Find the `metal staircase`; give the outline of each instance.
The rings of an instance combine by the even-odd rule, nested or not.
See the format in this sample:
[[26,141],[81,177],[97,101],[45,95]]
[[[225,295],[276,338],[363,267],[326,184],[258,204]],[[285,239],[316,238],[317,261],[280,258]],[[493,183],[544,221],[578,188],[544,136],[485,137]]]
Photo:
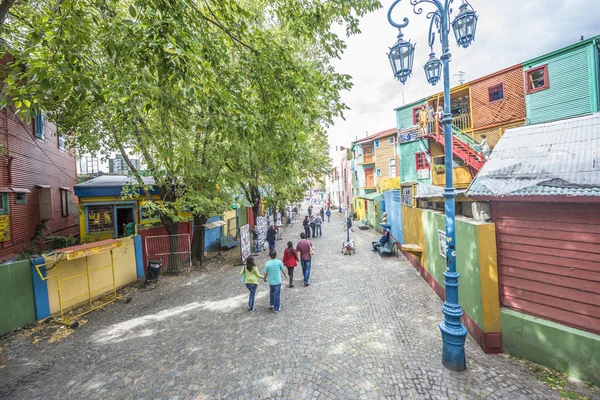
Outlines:
[[[483,166],[485,158],[481,152],[480,143],[476,140],[454,125],[452,125],[452,130],[453,154],[464,162],[469,168],[473,177],[476,175]],[[444,140],[443,127],[440,123],[437,131],[423,136],[433,139],[443,147],[445,145]]]

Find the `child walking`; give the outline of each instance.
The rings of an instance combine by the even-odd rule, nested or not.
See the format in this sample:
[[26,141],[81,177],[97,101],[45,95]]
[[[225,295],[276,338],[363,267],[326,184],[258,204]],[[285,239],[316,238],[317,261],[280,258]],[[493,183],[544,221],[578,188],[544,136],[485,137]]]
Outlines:
[[283,263],[280,260],[276,259],[277,255],[276,251],[269,252],[270,260],[266,263],[264,273],[264,281],[269,281],[270,289],[270,309],[271,307],[276,314],[281,309],[280,298],[281,282],[282,283],[280,271],[283,272],[284,276],[287,278]]
[[293,243],[288,240],[287,247],[284,251],[283,260],[283,265],[287,268],[288,272],[289,280],[289,287],[292,288],[294,287],[293,282],[293,277],[294,269],[297,265],[298,258],[298,254],[294,248]]
[[260,273],[257,266],[255,265],[254,256],[249,256],[246,261],[246,266],[240,271],[240,275],[243,275],[245,273],[244,283],[250,292],[249,297],[248,305],[249,311],[255,311],[256,309],[254,306],[255,295],[257,290],[258,284],[258,278],[265,278]]

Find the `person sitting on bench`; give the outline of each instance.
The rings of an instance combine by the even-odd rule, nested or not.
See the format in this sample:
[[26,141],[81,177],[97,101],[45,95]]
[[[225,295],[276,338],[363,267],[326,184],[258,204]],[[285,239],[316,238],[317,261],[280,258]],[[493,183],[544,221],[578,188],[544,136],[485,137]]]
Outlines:
[[386,245],[390,238],[390,232],[387,230],[385,230],[383,235],[380,239],[379,241],[372,241],[373,251],[378,251],[378,248]]

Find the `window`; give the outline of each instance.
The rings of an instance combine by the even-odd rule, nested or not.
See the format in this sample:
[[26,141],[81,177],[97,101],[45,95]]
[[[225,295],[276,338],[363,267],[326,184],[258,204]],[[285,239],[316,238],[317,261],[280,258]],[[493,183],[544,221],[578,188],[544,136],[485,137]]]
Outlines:
[[415,157],[416,167],[417,171],[427,169],[431,168],[430,167],[425,152],[417,152],[419,153],[415,153]]
[[381,175],[381,169],[377,169],[376,172],[376,176],[380,177]]
[[396,161],[393,157],[389,162],[389,174],[390,178],[395,178],[396,176]]
[[0,193],[0,214],[3,215],[9,214],[9,202],[8,193]]
[[16,193],[15,203],[18,204],[27,204],[27,198],[26,193]]
[[388,143],[389,145],[393,145],[394,143],[394,137],[390,137],[389,139],[388,137]]
[[380,142],[379,140],[375,140],[374,145],[375,148],[379,148],[380,146]]
[[43,113],[40,111],[37,115],[36,113],[34,125],[35,133],[36,138],[43,140],[45,137],[45,130]]
[[412,188],[412,186],[405,186],[407,187],[402,187],[401,202],[403,205],[407,206],[412,207],[413,203]]
[[46,185],[38,185],[38,197],[39,205],[40,221],[44,221],[53,219],[52,196],[51,187]]
[[526,86],[526,93],[529,94],[537,92],[549,88],[548,69],[548,64],[542,66],[531,69],[526,72],[525,82]]
[[66,151],[66,135],[62,134],[58,134],[58,148],[63,151]]
[[495,101],[502,100],[504,97],[504,84],[502,83],[488,88],[489,100],[489,102],[493,102]]
[[69,191],[62,188],[60,189],[61,207],[61,217],[65,217],[69,216],[69,205],[70,195],[69,197],[70,192]]
[[113,205],[91,205],[86,207],[87,225],[88,233],[97,232],[114,232],[114,210]]
[[414,125],[418,125],[419,117],[419,113],[422,107],[423,106],[417,106],[412,109],[412,117],[413,123]]

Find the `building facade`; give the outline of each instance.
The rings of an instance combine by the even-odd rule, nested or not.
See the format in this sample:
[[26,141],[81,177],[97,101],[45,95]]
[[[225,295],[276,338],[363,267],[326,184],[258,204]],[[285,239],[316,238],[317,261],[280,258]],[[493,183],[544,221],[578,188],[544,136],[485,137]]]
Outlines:
[[18,117],[11,106],[0,111],[0,146],[3,150],[0,157],[2,165],[0,169],[0,259],[10,259],[28,248],[40,223],[44,222],[50,235],[69,236],[78,234],[78,227],[76,207],[77,199],[73,194],[74,186],[77,182],[76,163],[75,157],[66,149],[66,137],[59,134],[55,125],[50,122],[40,114],[28,124]]

